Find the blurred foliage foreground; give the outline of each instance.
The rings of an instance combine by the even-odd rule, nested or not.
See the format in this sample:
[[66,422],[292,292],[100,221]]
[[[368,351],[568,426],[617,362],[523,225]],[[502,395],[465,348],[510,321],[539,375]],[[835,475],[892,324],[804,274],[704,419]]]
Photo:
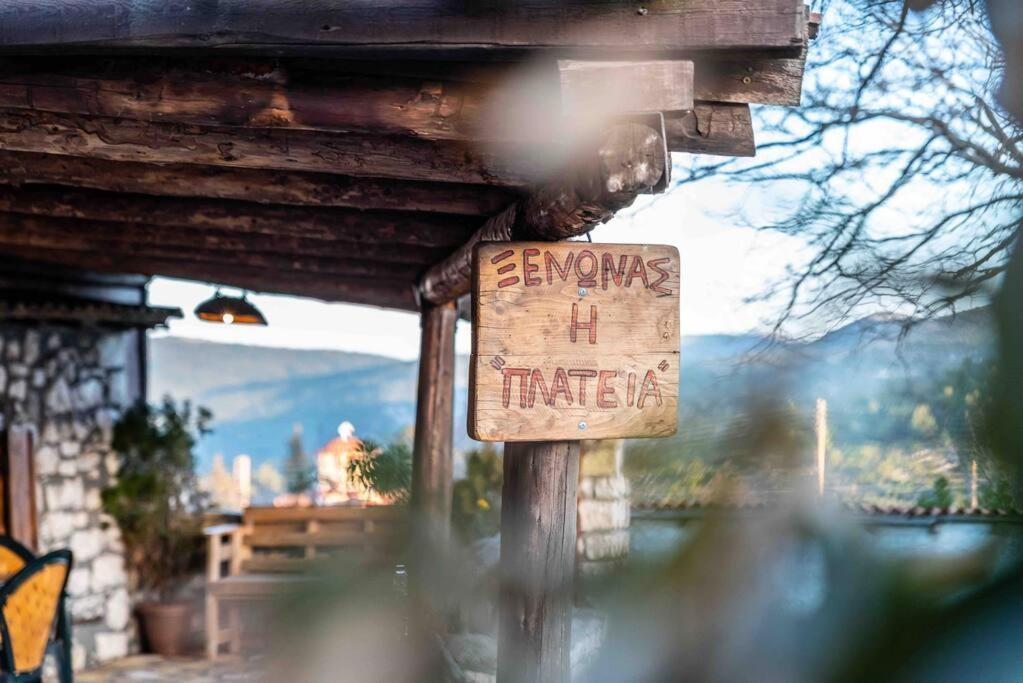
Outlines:
[[[826,450],[826,492],[847,503],[887,507],[970,508],[975,477],[978,508],[1001,510],[1023,509],[1014,489],[1012,463],[996,458],[989,425],[995,414],[997,361],[966,359],[960,366],[916,388],[908,388],[902,379],[890,379],[875,397],[860,399],[849,408],[829,411]],[[686,428],[674,439],[630,442],[625,463],[637,503],[659,506],[708,501],[726,480],[741,502],[768,502],[815,477],[813,404],[790,397],[784,383],[770,387],[775,402],[757,400],[722,412],[720,404],[693,404],[682,415]]]
[[[551,594],[569,590],[579,615],[597,613],[597,637],[578,615],[573,624],[573,680],[612,683],[627,681],[758,681],[790,683],[828,681],[1015,681],[1023,676],[1023,567],[1019,559],[1020,536],[1010,524],[967,551],[926,555],[885,552],[837,506],[816,495],[797,466],[772,468],[779,493],[773,506],[749,515],[710,514],[695,526],[687,542],[662,558],[634,558],[614,573],[574,586],[548,586]],[[491,539],[469,542],[475,533],[462,533],[446,548],[405,548],[398,573],[393,563],[330,565],[319,577],[281,598],[273,619],[268,680],[318,683],[330,681],[470,681],[495,672],[498,596],[527,577],[502,576]],[[924,409],[906,406],[907,431],[970,435],[959,448],[1001,474],[1002,494],[1017,500],[1023,439],[1023,400],[1018,389],[1023,379],[1023,317],[1018,304],[1023,294],[1023,262],[1017,254],[998,300],[999,351],[991,367],[968,369]],[[762,402],[732,442],[737,473],[749,466],[744,453],[782,465],[806,459],[807,434],[788,406]],[[710,500],[733,500],[743,495],[743,477],[725,476],[693,460],[674,471],[673,481],[702,490]],[[468,511],[488,510],[497,472],[489,454],[470,461],[471,480],[459,487],[456,506]],[[833,458],[836,471],[869,470],[896,482],[890,471],[906,465],[877,450],[865,449],[852,458],[842,451]],[[948,483],[935,487],[931,495],[951,497]],[[978,373],[986,376],[983,390],[969,384]],[[952,424],[960,417],[972,426],[963,431]],[[478,518],[460,529],[488,523]]]

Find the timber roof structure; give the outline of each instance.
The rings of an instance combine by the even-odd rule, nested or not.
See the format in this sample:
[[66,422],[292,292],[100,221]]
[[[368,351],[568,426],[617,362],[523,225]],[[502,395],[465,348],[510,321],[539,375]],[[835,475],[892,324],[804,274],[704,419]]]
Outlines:
[[271,292],[410,310],[456,298],[468,292],[470,248],[479,240],[560,239],[585,233],[643,193],[660,192],[670,185],[670,152],[747,156],[756,152],[749,104],[798,106],[810,21],[802,0],[669,0],[650,4],[628,0],[232,0],[180,3],[161,0],[7,0],[0,5],[0,252],[26,261],[103,272],[172,276]]

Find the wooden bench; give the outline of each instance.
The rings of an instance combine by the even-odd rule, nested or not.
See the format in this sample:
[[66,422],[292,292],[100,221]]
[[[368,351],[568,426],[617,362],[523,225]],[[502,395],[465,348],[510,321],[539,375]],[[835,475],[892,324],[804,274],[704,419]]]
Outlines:
[[265,601],[302,578],[316,564],[341,556],[354,556],[367,563],[380,562],[392,568],[399,549],[405,510],[394,506],[336,507],[294,508],[251,507],[244,511],[241,524],[225,524],[207,528],[208,550],[206,598],[206,640],[208,658],[220,656],[222,646],[227,645],[229,653],[237,655],[241,650],[242,629],[240,609],[243,602]]

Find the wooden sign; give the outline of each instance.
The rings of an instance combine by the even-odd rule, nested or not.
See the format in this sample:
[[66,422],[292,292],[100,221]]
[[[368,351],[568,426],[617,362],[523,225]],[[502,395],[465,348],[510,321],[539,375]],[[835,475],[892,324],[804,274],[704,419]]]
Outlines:
[[527,441],[671,436],[677,429],[679,358],[679,255],[675,247],[652,245],[592,244],[584,242],[505,242],[478,244],[473,258],[473,353],[470,365],[469,435],[481,441]]

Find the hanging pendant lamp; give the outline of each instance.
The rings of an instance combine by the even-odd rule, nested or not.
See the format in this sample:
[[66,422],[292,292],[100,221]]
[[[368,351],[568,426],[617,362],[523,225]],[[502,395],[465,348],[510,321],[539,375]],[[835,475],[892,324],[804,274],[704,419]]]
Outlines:
[[254,325],[266,326],[267,322],[262,313],[251,303],[247,299],[245,293],[241,297],[223,296],[218,289],[213,297],[204,301],[197,306],[194,312],[199,319],[210,322],[225,324]]

